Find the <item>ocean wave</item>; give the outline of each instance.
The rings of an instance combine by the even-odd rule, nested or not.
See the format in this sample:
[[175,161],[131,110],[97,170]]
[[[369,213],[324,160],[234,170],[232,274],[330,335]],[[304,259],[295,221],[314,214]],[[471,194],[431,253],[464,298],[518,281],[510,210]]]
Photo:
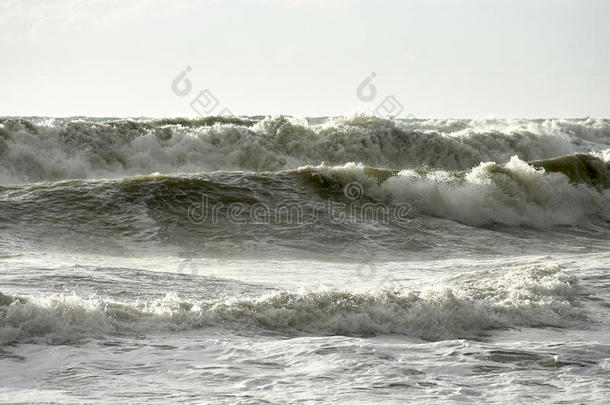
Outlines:
[[[364,244],[370,238],[379,242],[379,249],[398,250],[420,230],[426,230],[427,217],[437,217],[476,227],[503,226],[524,226],[541,229],[557,226],[571,226],[586,229],[606,229],[610,216],[609,164],[592,155],[570,155],[560,158],[528,163],[515,156],[506,164],[487,162],[467,171],[452,171],[421,169],[395,170],[369,167],[353,163],[340,166],[307,166],[293,170],[273,172],[219,172],[177,175],[154,175],[102,180],[76,180],[13,186],[0,186],[0,241],[0,247],[9,250],[16,244],[48,245],[64,249],[78,240],[81,249],[121,252],[128,246],[158,243],[164,246],[223,255],[234,250],[235,245],[253,245],[263,254],[281,254],[283,247],[296,254],[305,243],[309,251],[333,255],[335,246],[359,239]],[[423,239],[409,247],[423,250],[427,242]]]
[[184,119],[133,120],[55,119],[0,119],[0,184],[9,184],[68,179],[113,178],[154,173],[187,173],[216,170],[245,170],[262,171],[291,169],[306,165],[340,165],[349,162],[360,162],[367,166],[400,169],[423,167],[451,170],[466,170],[484,161],[506,162],[514,154],[525,160],[545,159],[577,152],[589,152],[607,149],[610,143],[610,124],[604,120],[392,120],[357,115],[349,117],[320,120],[300,120],[284,116],[260,119],[210,117],[192,120]]
[[601,158],[593,155],[579,154],[564,156],[552,159],[534,161],[530,163],[532,166],[543,169],[547,172],[556,173],[561,173],[568,177],[574,183],[581,183],[590,185],[601,189],[610,188],[610,161],[607,160],[609,150],[605,150]]
[[575,301],[580,289],[574,276],[557,266],[523,266],[467,273],[430,287],[415,290],[402,286],[366,291],[305,289],[279,291],[259,297],[235,297],[222,300],[183,300],[172,294],[156,299],[120,302],[101,297],[84,297],[60,295],[41,297],[0,295],[0,344],[41,341],[52,343],[70,343],[85,338],[102,338],[114,334],[166,333],[210,327],[219,327],[235,330],[253,330],[260,329],[289,334],[349,335],[368,336],[383,334],[397,334],[429,340],[435,340],[482,337],[493,330],[520,327],[568,327],[588,320],[588,313]]
[[361,185],[365,195],[375,199],[394,203],[407,202],[416,209],[416,213],[454,220],[468,225],[479,226],[498,224],[518,226],[546,227],[556,225],[575,225],[599,222],[603,224],[610,220],[610,189],[608,189],[610,174],[608,163],[591,155],[574,155],[555,159],[535,162],[530,164],[514,156],[505,164],[485,162],[470,170],[458,172],[419,169],[398,171],[371,169],[362,165],[326,166],[308,167],[301,169],[340,186],[356,182]]

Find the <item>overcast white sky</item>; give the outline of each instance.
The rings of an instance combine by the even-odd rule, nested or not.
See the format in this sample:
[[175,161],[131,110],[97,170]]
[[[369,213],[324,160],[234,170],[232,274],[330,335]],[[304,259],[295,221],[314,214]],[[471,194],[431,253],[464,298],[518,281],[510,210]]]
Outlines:
[[[288,114],[298,116],[339,115],[374,107],[387,96],[394,95],[404,107],[404,113],[422,117],[610,117],[610,0],[357,0],[152,0],[148,1],[54,0],[0,1],[0,115],[95,116],[196,116],[189,103],[205,88],[220,101],[216,114],[224,107],[236,114]],[[178,96],[171,91],[171,81],[189,65],[192,90],[187,96]],[[373,71],[377,97],[366,103],[356,97],[356,87]]]

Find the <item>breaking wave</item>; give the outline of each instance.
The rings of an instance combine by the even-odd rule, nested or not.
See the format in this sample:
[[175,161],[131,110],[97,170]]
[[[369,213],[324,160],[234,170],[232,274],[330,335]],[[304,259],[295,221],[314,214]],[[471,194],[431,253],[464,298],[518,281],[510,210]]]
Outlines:
[[340,165],[350,162],[359,162],[367,166],[406,169],[421,167],[448,170],[466,170],[486,161],[506,162],[514,154],[525,160],[545,159],[573,153],[598,151],[610,148],[610,122],[603,120],[391,120],[357,115],[345,118],[300,120],[288,117],[262,118],[234,118],[210,117],[193,120],[184,119],[132,120],[12,118],[0,119],[0,184],[9,184],[68,179],[113,178],[154,173],[187,173],[218,170],[241,170],[264,171],[292,169],[306,165]]
[[263,329],[288,334],[350,335],[367,336],[382,334],[397,334],[429,340],[481,337],[496,329],[523,327],[568,327],[588,320],[587,312],[574,301],[580,290],[577,280],[569,273],[556,266],[528,266],[502,269],[498,271],[478,271],[462,275],[437,286],[416,290],[396,285],[390,288],[362,292],[342,290],[284,290],[258,297],[235,297],[222,300],[183,300],[172,294],[159,299],[119,302],[107,298],[54,295],[42,297],[0,295],[0,345],[15,342],[44,341],[54,343],[74,342],[84,338],[102,338],[110,334],[165,333],[211,327],[220,327],[235,330]]
[[362,186],[364,194],[376,200],[387,201],[394,203],[407,202],[415,208],[417,213],[454,220],[468,225],[481,226],[497,223],[507,225],[525,225],[535,227],[546,227],[556,225],[576,225],[594,222],[604,224],[610,221],[610,191],[609,186],[610,170],[607,163],[591,155],[574,155],[545,161],[539,161],[529,164],[514,155],[506,165],[489,162],[481,163],[471,170],[456,172],[437,170],[409,169],[400,171],[373,169],[357,164],[350,164],[338,167],[322,166],[302,168],[327,182],[344,185],[356,182]]
[[[383,248],[400,250],[400,241],[426,225],[425,217],[437,217],[476,227],[503,226],[524,226],[541,229],[557,226],[573,226],[585,229],[605,229],[610,221],[610,189],[607,163],[592,155],[571,155],[560,158],[529,163],[514,156],[505,164],[487,162],[465,171],[418,169],[394,170],[369,167],[353,163],[337,166],[307,166],[294,170],[271,172],[219,172],[178,175],[154,175],[105,180],[75,180],[0,187],[0,248],[9,250],[26,241],[35,245],[72,246],[77,240],[79,248],[120,252],[124,247],[154,243],[199,251],[204,246],[217,246],[220,254],[236,245],[256,244],[263,251],[282,253],[282,247],[299,251],[305,244],[309,251],[333,254],[333,246],[357,239],[377,241]],[[253,218],[254,208],[263,209],[264,218]],[[355,187],[357,195],[349,195],[349,187]]]

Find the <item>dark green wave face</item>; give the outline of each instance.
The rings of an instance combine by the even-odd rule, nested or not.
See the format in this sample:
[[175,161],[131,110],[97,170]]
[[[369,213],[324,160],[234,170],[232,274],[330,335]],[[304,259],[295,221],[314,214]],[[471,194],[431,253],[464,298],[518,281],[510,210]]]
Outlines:
[[[514,237],[522,238],[528,228],[540,231],[549,230],[569,238],[570,232],[592,232],[610,222],[609,190],[593,187],[601,176],[597,171],[577,185],[570,171],[588,165],[601,169],[603,161],[580,156],[570,156],[532,165],[516,159],[505,165],[486,164],[462,173],[419,169],[400,171],[355,165],[307,167],[295,170],[271,172],[219,172],[178,175],[156,175],[104,180],[78,180],[0,187],[0,228],[3,250],[11,251],[18,246],[40,247],[122,254],[146,251],[167,251],[186,256],[237,257],[314,257],[324,259],[360,258],[373,248],[387,259],[442,254],[453,247],[445,240],[459,237],[467,228],[469,236],[501,231],[507,239],[507,246],[514,247]],[[562,158],[567,162],[567,175],[536,169],[545,165],[554,169]],[[483,253],[494,251],[471,238],[472,249]],[[608,243],[604,238],[592,245]],[[470,242],[463,240],[459,249]]]
[[575,154],[551,159],[535,161],[531,163],[534,167],[542,168],[548,172],[553,172],[565,174],[573,183],[582,183],[594,186],[602,189],[610,187],[610,164],[597,157],[585,154]]
[[[372,199],[361,195],[356,201],[345,197],[341,183],[333,183],[308,169],[273,173],[219,172],[208,174],[173,176],[158,175],[114,180],[86,181],[70,181],[0,188],[1,230],[32,244],[49,244],[68,249],[76,242],[79,249],[121,252],[152,246],[193,254],[223,255],[226,251],[237,257],[248,255],[248,246],[264,254],[281,255],[284,249],[292,249],[297,256],[311,252],[331,255],[336,247],[358,237],[362,224],[367,222],[378,227],[380,238],[391,237],[392,232],[413,233],[408,227],[392,222],[393,205],[385,204],[375,210]],[[358,214],[364,209],[364,216],[361,222]],[[359,210],[353,214],[350,209]]]

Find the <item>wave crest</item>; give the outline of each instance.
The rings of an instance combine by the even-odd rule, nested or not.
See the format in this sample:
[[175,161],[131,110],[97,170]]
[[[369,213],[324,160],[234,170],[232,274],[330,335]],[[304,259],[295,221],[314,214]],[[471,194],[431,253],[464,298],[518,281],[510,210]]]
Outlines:
[[518,121],[513,120],[392,120],[357,115],[345,118],[300,120],[283,116],[271,118],[243,118],[209,117],[199,119],[115,120],[0,119],[0,184],[83,178],[119,177],[154,173],[197,172],[215,170],[279,170],[324,163],[336,165],[359,161],[368,166],[399,169],[426,167],[450,170],[463,170],[471,168],[483,161],[507,161],[510,156],[516,155],[525,160],[545,159],[577,152],[588,152],[608,148],[610,127],[607,121],[577,120]]
[[58,295],[46,297],[15,297],[0,295],[0,343],[31,341],[42,338],[53,343],[68,342],[83,338],[100,337],[110,333],[163,333],[209,327],[221,327],[233,329],[251,329],[261,328],[280,333],[297,334],[338,334],[368,336],[380,334],[399,334],[429,340],[436,340],[479,337],[492,330],[517,327],[565,327],[588,320],[587,313],[573,301],[579,290],[577,279],[557,266],[530,266],[464,274],[440,286],[417,290],[398,288],[360,292],[343,290],[310,290],[280,291],[260,297],[205,301],[182,300],[171,293],[162,299],[136,302],[119,302],[104,298],[86,298]]
[[[610,189],[601,189],[608,178],[607,164],[596,158],[577,156],[539,162],[530,165],[514,155],[507,164],[501,165],[491,162],[482,163],[470,170],[459,172],[426,170],[420,169],[397,171],[374,169],[355,164],[337,167],[323,166],[304,168],[313,174],[331,182],[342,185],[357,181],[363,185],[365,195],[375,199],[389,201],[393,203],[407,202],[417,208],[417,213],[455,220],[469,225],[482,226],[496,223],[508,225],[526,225],[536,227],[546,227],[554,225],[574,225],[586,223],[610,221]],[[599,185],[600,189],[592,188],[590,184]],[[550,167],[546,172],[544,166]]]

